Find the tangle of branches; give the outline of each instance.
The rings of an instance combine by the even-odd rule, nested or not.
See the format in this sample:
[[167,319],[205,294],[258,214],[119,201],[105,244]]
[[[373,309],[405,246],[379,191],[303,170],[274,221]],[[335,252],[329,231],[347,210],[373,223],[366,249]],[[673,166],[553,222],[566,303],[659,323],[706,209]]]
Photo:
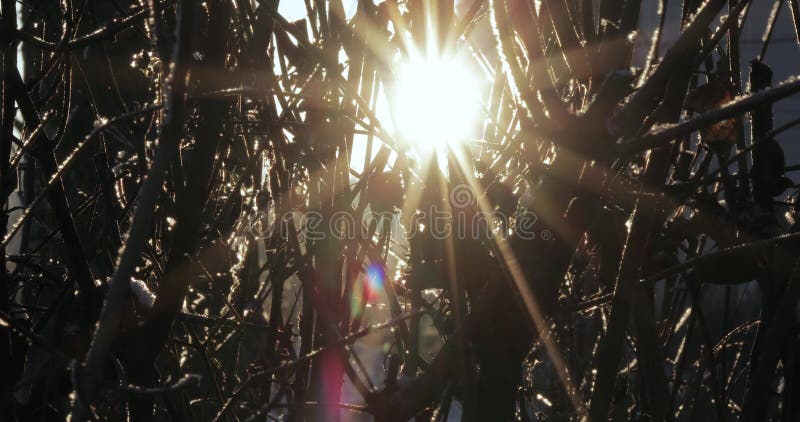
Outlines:
[[[7,420],[391,420],[460,418],[466,420],[800,420],[800,360],[798,310],[800,275],[797,192],[779,140],[799,119],[773,125],[773,104],[800,93],[800,79],[773,80],[767,52],[780,9],[800,32],[797,0],[775,0],[758,56],[742,57],[740,30],[760,3],[753,0],[682,0],[674,41],[666,43],[668,1],[660,0],[657,25],[645,39],[639,0],[357,0],[205,0],[0,0],[2,64],[0,163],[2,273],[0,277],[0,415]],[[473,71],[478,82],[462,88],[481,103],[476,117],[456,116],[471,135],[424,153],[401,109],[402,65],[433,52],[465,62],[445,77]],[[437,136],[448,137],[450,110],[445,106],[429,111]],[[432,209],[445,210],[452,232],[441,236]],[[305,18],[286,19],[279,4],[304,7]],[[425,66],[417,84],[436,75]]]

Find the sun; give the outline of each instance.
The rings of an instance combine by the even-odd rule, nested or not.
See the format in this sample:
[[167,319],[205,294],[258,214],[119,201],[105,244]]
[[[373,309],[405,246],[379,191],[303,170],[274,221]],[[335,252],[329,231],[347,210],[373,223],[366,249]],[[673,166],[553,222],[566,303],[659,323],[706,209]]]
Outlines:
[[474,127],[477,113],[480,109],[479,95],[480,85],[478,80],[466,64],[455,59],[442,57],[410,60],[399,65],[395,87],[394,112],[398,127],[398,131],[404,139],[423,150],[433,150],[457,142],[463,142]]

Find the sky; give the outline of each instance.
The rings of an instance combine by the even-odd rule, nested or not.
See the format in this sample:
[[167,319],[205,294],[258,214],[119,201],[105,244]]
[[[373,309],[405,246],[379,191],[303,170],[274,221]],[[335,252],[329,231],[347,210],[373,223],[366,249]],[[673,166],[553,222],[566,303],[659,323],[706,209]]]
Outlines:
[[[279,3],[279,13],[289,21],[300,19],[306,17],[306,9],[304,0],[284,0]],[[354,14],[357,8],[357,0],[341,0],[348,18]]]
[[[291,21],[306,17],[305,0],[282,0],[279,5],[279,11],[287,20]],[[355,14],[357,7],[357,0],[342,0],[343,5],[348,18]],[[465,8],[464,0],[455,0],[457,13]],[[379,1],[375,1],[375,3],[379,3]],[[466,2],[468,5],[470,2]]]

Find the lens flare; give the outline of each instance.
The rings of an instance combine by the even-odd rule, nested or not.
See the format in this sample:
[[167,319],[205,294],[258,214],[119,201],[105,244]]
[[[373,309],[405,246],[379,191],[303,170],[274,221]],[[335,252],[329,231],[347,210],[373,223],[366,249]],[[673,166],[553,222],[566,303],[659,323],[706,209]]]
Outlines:
[[371,263],[366,271],[365,289],[367,293],[367,299],[370,301],[374,301],[379,291],[383,288],[385,280],[384,270],[382,266],[376,263]]

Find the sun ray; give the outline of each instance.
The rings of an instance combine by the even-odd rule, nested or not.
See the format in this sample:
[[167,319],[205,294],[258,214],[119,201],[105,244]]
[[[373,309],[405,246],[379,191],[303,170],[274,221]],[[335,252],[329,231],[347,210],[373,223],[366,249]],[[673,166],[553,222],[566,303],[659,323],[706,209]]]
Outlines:
[[[507,276],[513,283],[522,299],[525,308],[541,339],[574,409],[579,412],[583,407],[576,394],[560,350],[553,340],[549,329],[536,301],[535,295],[531,289],[515,254],[508,242],[504,236],[494,236],[489,244]],[[472,169],[467,166],[469,158],[459,149],[453,147],[451,156],[455,161],[461,172],[462,179],[469,184],[473,191],[480,192],[480,187],[472,174]],[[485,197],[475,194],[476,204],[480,212],[490,212],[492,208]]]
[[[482,72],[473,72],[474,65],[453,54],[443,45],[439,45],[435,36],[426,36],[422,43],[400,15],[390,8],[388,15],[393,24],[396,37],[400,44],[402,53],[390,57],[385,52],[382,56],[392,66],[393,81],[384,81],[384,99],[387,103],[394,136],[400,148],[409,148],[422,160],[413,166],[423,170],[420,174],[424,180],[426,171],[441,171],[438,180],[442,192],[448,192],[455,177],[461,176],[476,192],[480,191],[471,169],[471,158],[464,151],[465,143],[476,130],[477,123],[483,123],[488,119],[497,125],[487,107],[481,102],[485,100],[484,88],[491,88],[485,77],[490,75],[493,69],[486,69],[477,57],[473,58]],[[574,409],[579,410],[583,407],[577,397],[560,352],[552,337],[533,291],[507,239],[496,235],[489,244],[501,267],[520,295],[525,309],[538,333],[553,364]],[[453,295],[457,324],[463,316],[462,299],[459,294],[456,242],[450,237],[446,240],[447,276]],[[408,190],[403,212],[407,215],[415,213],[423,196],[420,189]],[[478,212],[488,213],[493,209],[486,199],[477,195]],[[509,126],[497,127],[505,140],[515,128],[516,111]],[[424,32],[430,35],[434,30],[426,20]],[[444,173],[448,167],[459,174],[450,174],[448,182]],[[448,164],[438,162],[439,158],[453,161]],[[441,205],[448,206],[449,202],[445,198]],[[450,33],[448,44],[454,41]]]

